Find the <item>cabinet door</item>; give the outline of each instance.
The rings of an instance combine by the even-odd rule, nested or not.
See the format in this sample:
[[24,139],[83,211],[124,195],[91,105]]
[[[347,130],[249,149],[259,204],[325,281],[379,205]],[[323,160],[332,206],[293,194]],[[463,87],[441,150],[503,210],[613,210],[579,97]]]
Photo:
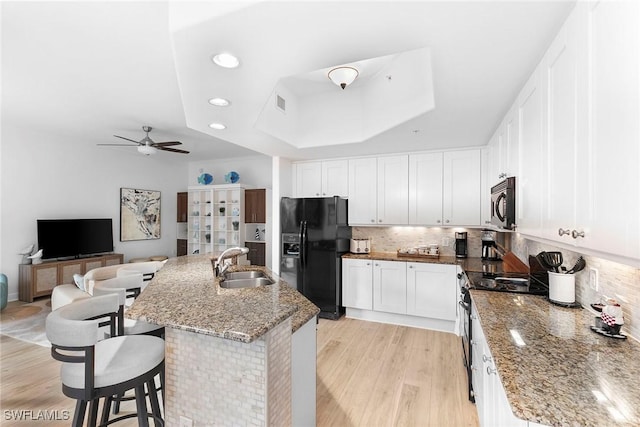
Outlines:
[[472,384],[478,416],[480,426],[487,426],[485,419],[486,411],[485,411],[487,399],[485,395],[484,384],[484,363],[482,358],[485,345],[485,338],[479,320],[475,306],[472,306],[471,326],[472,330],[471,355],[472,359]]
[[578,125],[586,126],[586,120],[578,121],[578,108],[582,107],[578,89],[578,76],[577,45],[575,26],[575,14],[572,14],[567,21],[550,47],[543,61],[544,72],[542,75],[549,90],[546,105],[548,121],[547,128],[546,173],[544,192],[546,203],[542,219],[542,237],[553,240],[571,242],[570,234],[560,235],[559,229],[568,231],[574,228],[576,199],[586,195],[577,193],[576,165],[575,161],[578,141]]
[[75,274],[83,274],[83,261],[73,261],[69,262],[60,263],[58,267],[60,277],[59,278],[59,283],[63,284],[67,284],[74,283],[73,276]]
[[295,197],[321,197],[322,190],[321,169],[321,162],[306,162],[304,163],[297,163],[295,168],[296,172],[295,180],[296,186]]
[[[37,297],[43,295],[49,295],[51,291],[58,283],[58,267],[57,263],[50,265],[44,265],[33,267],[32,289],[33,293],[32,297]],[[73,281],[69,282],[73,284]]]
[[640,162],[640,137],[639,78],[640,46],[639,5],[637,1],[617,2],[588,2],[588,53],[590,65],[589,74],[589,130],[588,147],[584,151],[590,154],[583,161],[589,167],[588,191],[580,200],[582,204],[578,210],[577,233],[584,233],[584,237],[577,237],[577,243],[581,246],[600,251],[640,260],[640,174],[638,166]]
[[409,224],[428,226],[438,226],[442,225],[443,179],[443,153],[426,153],[424,154],[415,154],[409,156]]
[[480,196],[481,190],[480,186],[481,178],[480,149],[476,150],[444,152],[443,183],[443,225],[447,226],[454,225],[480,225]]
[[348,161],[349,169],[348,177],[349,187],[349,203],[348,208],[349,224],[375,225],[376,221],[377,199],[377,183],[376,179],[377,171],[377,163],[375,158],[363,158],[361,159],[351,159]]
[[378,194],[377,203],[377,224],[408,224],[408,155],[399,156],[379,157],[377,161],[377,190]]
[[457,287],[456,267],[452,265],[407,262],[407,314],[443,320],[455,321],[457,310]]
[[324,161],[321,163],[322,195],[324,197],[340,196],[341,197],[348,197],[348,160],[336,160],[334,161]]
[[247,259],[250,261],[251,265],[256,265],[265,266],[265,244],[261,243],[249,242],[245,242],[245,246],[249,249],[249,253],[247,255]]
[[540,82],[540,67],[538,67],[525,85],[518,98],[518,121],[520,141],[520,160],[519,164],[520,176],[516,181],[517,189],[516,203],[517,231],[527,234],[540,235],[543,195],[542,191],[543,187],[542,180],[544,175],[542,170],[544,159],[543,152],[545,139],[543,129],[543,88]]
[[375,260],[373,268],[373,309],[377,311],[381,311],[393,313],[406,314],[407,305],[406,300],[407,296],[406,287],[406,262],[384,261],[379,261]]
[[178,192],[177,195],[177,222],[187,222],[188,213],[188,193],[184,192]]
[[350,259],[342,259],[342,305],[346,307],[370,310],[374,309],[373,308],[372,260]]
[[245,222],[250,223],[266,223],[266,193],[265,189],[252,189],[250,190],[245,190]]

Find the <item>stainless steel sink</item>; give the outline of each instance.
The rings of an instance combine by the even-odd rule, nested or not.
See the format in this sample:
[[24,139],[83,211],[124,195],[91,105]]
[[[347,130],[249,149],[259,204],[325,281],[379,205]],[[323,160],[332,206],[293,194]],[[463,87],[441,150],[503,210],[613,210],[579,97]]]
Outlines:
[[254,270],[252,271],[247,271],[227,272],[223,274],[224,280],[245,279],[251,279],[265,277],[267,276],[261,271]]
[[270,285],[274,283],[274,281],[267,277],[261,277],[247,278],[233,279],[229,279],[223,280],[219,282],[220,287],[230,289],[257,287],[266,285]]

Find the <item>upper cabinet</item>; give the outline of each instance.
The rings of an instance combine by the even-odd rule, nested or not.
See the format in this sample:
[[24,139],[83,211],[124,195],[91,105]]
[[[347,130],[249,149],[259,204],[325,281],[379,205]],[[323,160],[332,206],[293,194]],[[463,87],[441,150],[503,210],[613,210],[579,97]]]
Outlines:
[[517,102],[511,108],[494,134],[488,145],[490,152],[489,162],[486,166],[487,170],[488,185],[492,186],[508,177],[517,176],[519,171],[519,164],[518,160],[519,152],[519,138],[518,113]]
[[347,181],[348,171],[348,160],[326,160],[328,161],[306,162],[294,163],[294,197],[330,197],[334,196],[347,197],[348,193],[348,185]]
[[266,223],[266,189],[247,189],[245,192],[245,223]]
[[409,155],[409,224],[415,225],[438,226],[480,226],[481,150],[463,150],[458,151],[415,154]]
[[388,156],[376,158],[350,159],[348,176],[349,192],[349,224],[356,225],[402,225],[408,223],[408,156],[402,155],[400,156]]
[[[517,232],[610,256],[617,260],[640,260],[640,175],[638,165],[640,158],[640,79],[640,25],[640,4],[634,1],[616,2],[578,2],[541,61],[518,96],[511,121],[518,130],[515,138],[519,161],[517,172]],[[502,170],[503,158],[512,159],[512,154],[504,155],[504,140],[508,142],[506,151],[512,153],[507,116],[486,148],[489,152],[487,180],[491,186],[491,174]]]

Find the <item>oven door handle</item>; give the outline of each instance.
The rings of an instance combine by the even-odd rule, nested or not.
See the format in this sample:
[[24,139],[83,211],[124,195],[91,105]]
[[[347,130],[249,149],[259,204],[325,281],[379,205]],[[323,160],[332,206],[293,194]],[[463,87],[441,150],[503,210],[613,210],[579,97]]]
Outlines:
[[467,312],[470,311],[470,305],[462,301],[458,301],[459,305],[463,307]]

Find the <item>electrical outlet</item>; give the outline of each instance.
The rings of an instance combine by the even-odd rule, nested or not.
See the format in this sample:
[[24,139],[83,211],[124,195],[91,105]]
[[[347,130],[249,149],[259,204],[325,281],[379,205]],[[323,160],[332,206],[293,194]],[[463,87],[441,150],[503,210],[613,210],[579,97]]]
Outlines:
[[590,268],[589,273],[589,285],[592,290],[597,291],[598,291],[598,270],[595,268]]
[[443,237],[442,239],[441,246],[446,247],[450,246],[451,244],[451,239],[448,237]]
[[181,415],[179,419],[180,423],[179,427],[193,427],[193,420],[189,418],[182,416]]

